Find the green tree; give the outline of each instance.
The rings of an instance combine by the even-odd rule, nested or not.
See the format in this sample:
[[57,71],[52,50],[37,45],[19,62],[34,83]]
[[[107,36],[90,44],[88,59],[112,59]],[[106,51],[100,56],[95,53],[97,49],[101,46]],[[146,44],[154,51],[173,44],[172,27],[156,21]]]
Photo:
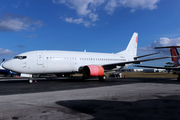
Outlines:
[[172,62],[167,62],[165,66],[163,67],[175,67],[174,63]]

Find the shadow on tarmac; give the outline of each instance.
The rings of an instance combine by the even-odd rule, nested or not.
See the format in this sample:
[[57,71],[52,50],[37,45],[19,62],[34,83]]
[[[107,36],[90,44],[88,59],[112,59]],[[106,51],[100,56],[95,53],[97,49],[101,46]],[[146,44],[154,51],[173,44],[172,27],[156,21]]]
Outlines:
[[[112,97],[112,101],[96,100],[79,100],[59,101],[55,103],[59,105],[68,108],[68,114],[72,114],[80,117],[80,113],[84,113],[90,115],[94,117],[92,120],[98,120],[102,119],[109,120],[179,120],[180,118],[180,96],[172,96],[162,97],[160,95],[158,99],[153,99],[141,100],[133,102],[117,101],[113,101],[114,97],[113,99]],[[59,110],[63,112],[65,111],[63,110]],[[115,99],[118,100],[118,99],[119,98]]]
[[129,84],[142,83],[154,83],[173,84],[180,84],[180,82],[176,81],[175,79],[163,78],[129,78],[123,79],[117,78],[115,79],[111,78],[107,78],[107,80],[105,81],[98,81],[98,78],[93,78],[86,80],[82,81],[81,77],[59,78],[53,77],[55,78],[36,78],[34,79],[38,81],[35,84],[35,82],[31,84],[29,83],[27,78],[15,78],[8,77],[4,78],[0,78],[0,95],[20,94],[31,93],[43,92],[54,91],[66,90],[77,89],[89,88],[98,87],[108,86],[119,85]]

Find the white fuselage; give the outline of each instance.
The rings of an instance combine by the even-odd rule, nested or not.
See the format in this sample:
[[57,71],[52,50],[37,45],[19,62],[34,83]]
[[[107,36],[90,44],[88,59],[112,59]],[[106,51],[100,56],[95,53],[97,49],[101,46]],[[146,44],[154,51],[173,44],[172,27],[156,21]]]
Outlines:
[[135,58],[137,54],[137,51],[138,33],[134,33],[128,45],[125,50],[117,53],[118,54],[100,53],[83,52],[61,51],[56,51],[50,50],[46,51],[33,51],[20,54],[16,56],[12,59],[4,63],[3,66],[6,69],[20,73],[28,76],[32,76],[32,74],[36,74],[57,73],[69,73],[82,72],[84,77],[97,76],[103,78],[104,74],[104,71],[111,70],[117,70],[125,67],[133,63],[138,62],[134,60],[134,56]]
[[16,57],[6,62],[3,66],[7,69],[12,70],[19,73],[33,74],[37,74],[56,73],[65,73],[78,72],[80,67],[82,67],[86,65],[99,65],[101,66],[106,64],[117,63],[133,60],[133,57],[135,56],[127,55],[118,53],[118,54],[99,53],[81,52],[61,51],[30,51],[32,52],[28,52],[17,55]]

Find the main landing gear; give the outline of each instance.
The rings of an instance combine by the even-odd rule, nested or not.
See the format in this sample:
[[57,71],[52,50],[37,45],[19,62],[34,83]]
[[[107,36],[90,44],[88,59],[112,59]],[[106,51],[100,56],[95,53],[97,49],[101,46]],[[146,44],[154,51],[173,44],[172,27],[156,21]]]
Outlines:
[[[97,77],[99,78],[99,81],[105,81],[106,77],[105,75]],[[88,79],[90,77],[86,77],[82,76],[82,80]]]
[[101,76],[99,77],[99,81],[105,81],[106,77],[104,74],[103,76]]

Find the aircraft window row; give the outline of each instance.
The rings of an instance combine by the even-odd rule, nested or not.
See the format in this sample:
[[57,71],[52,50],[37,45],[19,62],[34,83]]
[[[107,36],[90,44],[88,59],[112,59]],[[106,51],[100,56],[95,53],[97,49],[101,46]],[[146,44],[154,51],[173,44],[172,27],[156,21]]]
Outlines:
[[76,58],[72,57],[47,57],[47,61],[48,59],[53,60],[76,60]]
[[99,61],[126,61],[126,59],[115,59],[101,58],[80,58],[80,60],[92,60],[96,61],[94,60]]
[[26,56],[16,56],[12,59],[21,59],[19,60],[25,59],[28,57]]
[[[126,59],[115,59],[101,58],[80,58],[80,60],[87,60],[92,61],[90,60],[96,61],[94,60],[99,61],[126,61]],[[74,57],[47,57],[47,61],[48,59],[51,60],[76,60],[76,58]]]

